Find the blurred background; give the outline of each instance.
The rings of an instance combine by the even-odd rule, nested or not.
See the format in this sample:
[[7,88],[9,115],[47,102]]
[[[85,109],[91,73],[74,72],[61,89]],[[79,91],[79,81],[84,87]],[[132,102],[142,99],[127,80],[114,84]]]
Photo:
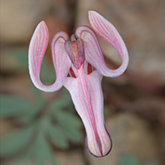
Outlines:
[[[2,165],[99,165],[163,165],[165,162],[165,60],[165,0],[70,0],[0,0],[0,160]],[[45,20],[49,29],[50,37],[50,43],[54,34],[59,31],[65,31],[70,34],[74,33],[76,27],[80,25],[89,25],[87,13],[91,9],[96,10],[113,23],[122,36],[128,48],[130,58],[130,62],[127,71],[121,76],[117,78],[104,78],[102,84],[104,96],[105,110],[105,117],[107,128],[111,134],[113,142],[113,147],[111,153],[104,158],[100,159],[91,156],[86,149],[85,144],[85,132],[79,117],[76,113],[68,92],[64,88],[55,93],[45,93],[38,90],[32,85],[28,72],[28,48],[31,37],[36,26],[41,20]],[[49,84],[55,80],[55,74],[51,59],[51,52],[49,47],[46,52],[46,56],[42,65],[41,78],[44,83]],[[106,63],[111,67],[117,67],[120,61],[119,56],[112,47],[99,38],[101,46],[105,55]]]

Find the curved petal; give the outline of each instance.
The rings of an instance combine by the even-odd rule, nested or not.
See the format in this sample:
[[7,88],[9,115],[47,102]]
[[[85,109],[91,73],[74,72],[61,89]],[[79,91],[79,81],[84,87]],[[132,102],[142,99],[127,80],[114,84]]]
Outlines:
[[[115,77],[120,75],[124,72],[127,67],[128,63],[128,53],[125,45],[119,34],[113,25],[112,25],[101,16],[98,14],[95,13],[97,12],[90,11],[89,14],[89,19],[92,26],[97,33],[110,44],[115,48],[120,55],[122,60],[122,63],[119,68],[115,69],[116,70],[110,69],[108,68],[105,63],[102,51],[99,44],[98,40],[93,30],[86,26],[81,26],[76,29],[76,36],[82,39],[84,43],[85,54],[86,60],[94,66],[99,72],[105,76],[111,77]],[[107,25],[102,25],[103,23]],[[106,28],[106,30],[104,26],[108,27]]]
[[[91,25],[95,32],[111,45],[114,47],[119,54],[122,60],[122,62],[121,66],[117,69],[113,71],[113,76],[117,76],[123,73],[126,69],[128,65],[129,58],[128,56],[128,52],[125,44],[122,38],[116,29],[111,23],[98,13],[95,11],[89,11],[88,13],[89,21]],[[107,69],[106,69],[107,71],[105,71],[108,77],[108,71]],[[109,74],[111,74],[110,72]]]
[[41,82],[40,77],[40,70],[42,61],[48,44],[49,36],[47,27],[44,21],[43,21],[39,23],[32,37],[29,48],[29,54],[28,58],[29,62],[29,71],[31,79],[35,86],[39,89],[44,91],[49,92],[55,91],[62,87],[64,79],[66,78],[68,71],[69,65],[71,65],[67,58],[62,57],[65,56],[64,43],[68,38],[68,36],[64,33],[63,32],[56,34],[52,42],[52,50],[53,60],[56,72],[56,82],[51,85],[45,85]]
[[87,145],[90,153],[97,157],[101,157],[106,155],[110,152],[112,145],[111,139],[109,134],[106,129],[104,124],[103,107],[103,96],[101,87],[101,83],[102,77],[97,71],[93,71],[92,73],[88,75],[84,73],[83,68],[82,66],[79,71],[79,76],[76,78],[72,78],[68,77],[66,83],[65,81],[64,85],[69,91],[76,109],[84,124],[86,130],[87,138]]
[[61,88],[62,84],[63,86],[64,81],[67,76],[69,72],[69,70],[72,64],[69,58],[69,57],[66,52],[64,46],[65,41],[69,39],[68,35],[66,34],[68,33],[63,32],[59,32],[57,33],[56,33],[52,41],[51,47],[52,51],[52,54],[53,62],[56,72],[56,88]]

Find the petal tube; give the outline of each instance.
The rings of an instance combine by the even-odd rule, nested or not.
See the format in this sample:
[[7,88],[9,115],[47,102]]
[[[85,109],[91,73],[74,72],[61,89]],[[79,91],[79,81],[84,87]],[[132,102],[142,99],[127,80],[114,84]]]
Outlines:
[[40,77],[40,70],[42,61],[48,44],[49,36],[47,27],[44,21],[43,21],[38,24],[38,25],[32,37],[29,48],[29,53],[28,57],[29,65],[29,71],[31,79],[35,86],[39,89],[46,92],[52,92],[57,90],[61,88],[63,84],[63,82],[67,75],[71,64],[69,59],[66,57],[66,53],[64,49],[64,41],[68,39],[68,35],[66,33],[62,32],[57,33],[54,37],[52,43],[52,56],[55,69],[56,73],[56,80],[53,84],[49,85],[45,85],[41,82]]
[[72,78],[68,77],[66,83],[65,81],[64,86],[67,88],[71,95],[74,104],[76,109],[84,124],[87,136],[87,140],[86,142],[90,153],[97,157],[102,157],[106,155],[110,152],[112,145],[111,138],[105,127],[104,123],[103,108],[103,96],[101,86],[102,75],[100,74],[96,71],[94,71],[90,74],[89,75],[85,73],[81,67],[78,71],[79,74],[77,78]]

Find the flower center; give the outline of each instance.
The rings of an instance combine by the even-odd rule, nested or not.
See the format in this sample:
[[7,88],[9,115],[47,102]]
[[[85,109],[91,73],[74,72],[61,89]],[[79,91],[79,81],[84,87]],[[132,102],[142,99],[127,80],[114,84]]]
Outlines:
[[81,65],[83,64],[85,60],[84,49],[83,42],[80,38],[76,38],[75,34],[74,36],[73,34],[71,37],[71,40],[68,40],[66,41],[64,47],[65,45],[65,49],[73,65],[77,70],[80,69]]

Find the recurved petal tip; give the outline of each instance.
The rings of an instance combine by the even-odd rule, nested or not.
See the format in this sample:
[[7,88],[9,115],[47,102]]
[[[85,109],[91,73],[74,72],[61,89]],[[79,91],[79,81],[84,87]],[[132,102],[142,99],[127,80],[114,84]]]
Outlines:
[[97,12],[93,10],[89,10],[88,12],[88,16],[91,16],[93,14],[99,14]]
[[62,87],[63,86],[63,82],[67,76],[71,64],[68,58],[64,49],[64,44],[67,39],[68,39],[68,35],[66,33],[62,32],[57,33],[54,37],[51,46],[52,44],[52,56],[55,69],[56,73],[56,80],[53,84],[49,85],[46,85],[41,82],[40,77],[41,64],[45,54],[48,44],[49,36],[48,29],[45,22],[41,21],[37,26],[30,42],[28,59],[29,63],[29,73],[32,81],[35,86],[39,89],[46,92],[52,92],[56,91]]
[[30,40],[29,51],[28,59],[29,61],[29,71],[31,79],[35,86],[40,89],[44,88],[45,89],[41,81],[40,80],[40,69],[43,57],[46,50],[48,44],[49,36],[48,29],[44,21],[41,21],[37,26],[32,37],[31,42]]
[[37,25],[40,26],[45,26],[47,28],[46,24],[44,20],[43,20]]
[[100,36],[111,45],[114,47],[119,54],[121,58],[122,62],[119,68],[115,69],[116,70],[111,70],[106,67],[99,69],[99,70],[103,75],[111,77],[115,77],[121,75],[126,69],[128,65],[129,60],[128,53],[126,46],[122,38],[117,30],[114,26],[113,24],[112,24],[106,19],[101,15],[95,11],[89,11],[88,14],[90,24],[96,33]]

